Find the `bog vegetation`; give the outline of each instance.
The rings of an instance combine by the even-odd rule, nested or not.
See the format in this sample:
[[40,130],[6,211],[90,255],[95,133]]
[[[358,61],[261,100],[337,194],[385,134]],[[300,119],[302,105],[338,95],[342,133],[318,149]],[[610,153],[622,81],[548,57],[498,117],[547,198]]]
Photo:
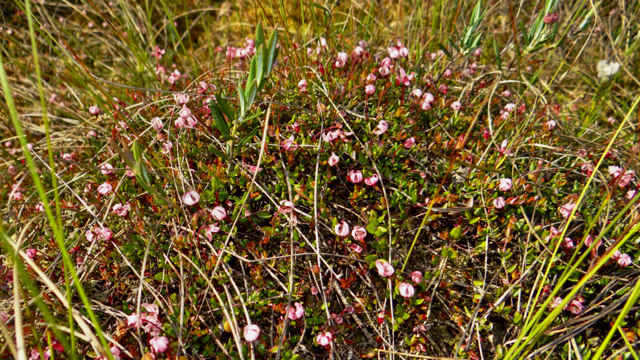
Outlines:
[[0,107],[0,192],[1,208],[0,357],[22,359],[434,359],[638,359],[640,274],[640,215],[638,204],[639,1],[332,1],[38,1],[18,0],[2,4],[0,75],[3,100]]

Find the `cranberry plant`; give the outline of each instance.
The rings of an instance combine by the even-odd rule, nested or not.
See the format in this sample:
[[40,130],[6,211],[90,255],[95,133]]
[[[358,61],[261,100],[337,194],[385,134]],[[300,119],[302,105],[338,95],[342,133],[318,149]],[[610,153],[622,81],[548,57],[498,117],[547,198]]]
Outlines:
[[16,1],[7,7],[0,67],[3,99],[1,131],[2,267],[0,322],[3,338],[2,356],[24,359],[70,358],[133,359],[469,358],[635,358],[640,330],[635,312],[640,291],[636,268],[639,256],[637,94],[638,3],[626,5],[523,1],[518,7],[506,1],[453,4],[442,0],[417,5],[295,2],[225,2],[214,7],[195,2],[69,2],[57,7],[45,2]]

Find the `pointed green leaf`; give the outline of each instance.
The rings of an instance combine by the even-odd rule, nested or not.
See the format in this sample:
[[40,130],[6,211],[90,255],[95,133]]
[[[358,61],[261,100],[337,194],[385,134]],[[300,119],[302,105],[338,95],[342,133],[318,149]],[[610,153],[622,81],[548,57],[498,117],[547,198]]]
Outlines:
[[261,46],[260,46],[257,51],[254,57],[254,59],[256,62],[256,70],[257,68],[256,78],[258,86],[258,89],[260,89],[264,79],[265,74],[264,67],[265,67],[264,62],[264,54],[263,49],[265,49]]
[[256,79],[253,79],[247,86],[245,90],[246,91],[245,98],[246,105],[246,109],[249,110],[253,104],[255,97],[257,93],[257,84]]
[[230,135],[230,131],[227,123],[224,117],[217,104],[216,105],[212,101],[209,105],[211,111],[212,119],[213,117],[215,127],[219,130],[222,135]]
[[267,47],[267,59],[265,72],[267,78],[272,70],[277,54],[277,47],[276,49],[277,41],[277,29],[274,29],[270,36],[269,41]]
[[255,45],[258,49],[260,46],[265,44],[264,32],[263,27],[261,22],[259,22],[256,27],[255,36]]
[[216,100],[220,109],[223,113],[229,120],[230,121],[234,121],[235,119],[235,114],[231,109],[229,106],[228,102],[223,98],[223,94],[220,94],[216,96]]
[[245,99],[243,90],[241,85],[238,85],[237,87],[238,97],[239,95],[240,109],[240,116],[242,117],[245,115],[246,111],[246,99]]

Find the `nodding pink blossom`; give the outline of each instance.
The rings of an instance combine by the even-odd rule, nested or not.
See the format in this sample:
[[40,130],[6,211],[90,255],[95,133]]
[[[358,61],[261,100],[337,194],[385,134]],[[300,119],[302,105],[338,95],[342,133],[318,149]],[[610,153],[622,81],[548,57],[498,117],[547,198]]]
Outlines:
[[515,103],[509,103],[505,106],[504,111],[511,112],[515,109],[516,105]]
[[130,327],[134,327],[139,328],[141,325],[141,320],[140,316],[136,313],[132,313],[131,315],[127,316],[127,325]]
[[89,113],[96,116],[100,114],[100,109],[96,106],[94,105],[89,107]]
[[416,141],[414,137],[412,137],[408,139],[404,142],[404,147],[407,149],[409,149],[415,145]]
[[545,241],[548,241],[561,234],[561,232],[556,228],[552,226],[549,230],[550,234],[545,238]]
[[292,134],[290,137],[282,142],[281,145],[285,151],[293,151],[297,150],[298,146],[298,145],[294,143],[295,138],[294,137]]
[[554,129],[557,125],[557,124],[554,120],[550,120],[545,123],[546,127],[550,130]]
[[339,157],[335,154],[334,155],[333,151],[328,161],[329,165],[331,166],[335,166],[339,161]]
[[404,47],[403,47],[399,49],[399,55],[402,57],[407,57],[409,55],[409,51],[408,48]]
[[375,86],[371,84],[369,84],[365,86],[365,92],[367,95],[371,95],[375,93]]
[[34,145],[31,143],[27,143],[27,145],[26,146],[29,151],[33,151]]
[[583,306],[582,302],[576,299],[573,299],[565,308],[565,310],[567,310],[574,314],[574,315],[578,315],[583,310]]
[[626,198],[630,200],[635,196],[636,192],[636,190],[629,190],[626,195]]
[[634,178],[635,174],[636,173],[632,170],[627,170],[621,177],[619,183],[619,187],[622,188],[623,188],[629,185]]
[[409,283],[402,282],[398,287],[400,295],[405,298],[410,298],[414,295],[415,291],[414,286]]
[[93,138],[97,137],[97,133],[95,131],[91,130],[88,132],[87,133],[87,138]]
[[386,261],[381,259],[379,259],[375,261],[375,263],[376,267],[380,276],[385,277],[389,277],[393,275],[395,271],[392,265]]
[[[206,82],[202,81],[200,83],[199,81],[198,92],[201,93],[201,94],[206,92],[210,87]],[[215,86],[213,85],[212,85],[214,89],[215,91]]]
[[555,297],[554,300],[548,305],[553,309],[557,308],[561,303],[562,303],[563,299],[559,297]]
[[301,79],[298,83],[298,87],[300,92],[302,93],[306,93],[307,92],[307,88],[308,84],[306,79]]
[[377,76],[376,75],[372,73],[367,76],[365,81],[368,83],[372,83],[376,81],[377,80]]
[[98,187],[97,190],[100,195],[106,195],[112,191],[112,185],[107,182],[105,182]]
[[400,53],[398,49],[395,47],[389,47],[387,50],[391,59],[396,59],[400,57]]
[[621,175],[622,170],[620,167],[616,166],[608,166],[608,172],[612,177],[616,178]]
[[450,69],[446,69],[443,74],[443,77],[447,78],[452,76],[452,71]]
[[403,68],[399,68],[398,70],[399,74],[396,78],[396,85],[410,86],[412,80],[415,76],[415,73],[413,72],[407,75],[404,69]]
[[96,239],[100,240],[101,239],[106,241],[111,240],[113,236],[113,232],[108,228],[104,227],[100,227],[93,230],[96,235]]
[[166,352],[169,346],[169,339],[163,336],[159,337],[155,337],[150,340],[149,343],[154,353],[162,353]]
[[101,166],[101,173],[104,175],[109,175],[113,173],[113,167],[111,164],[107,163],[106,163]]
[[393,63],[391,59],[388,57],[386,57],[381,61],[380,66],[381,67],[385,67],[389,68],[392,64]]
[[508,178],[503,178],[499,180],[499,189],[502,191],[507,191],[511,189],[512,187],[512,180]]
[[331,332],[320,332],[316,337],[316,343],[320,346],[327,346],[331,344],[333,337],[333,336]]
[[179,118],[175,120],[174,124],[176,127],[177,128],[182,128],[187,126],[186,121],[184,118],[180,117]]
[[235,57],[241,59],[247,57],[248,54],[246,49],[244,48],[236,48],[235,53]]
[[298,302],[294,302],[294,306],[289,306],[287,309],[287,317],[291,320],[295,320],[299,319],[303,317],[305,313],[305,310],[302,304]]
[[366,51],[360,46],[356,46],[356,47],[353,51],[353,55],[354,55],[358,57],[362,56]]
[[190,117],[192,113],[190,109],[185,105],[183,105],[183,106],[179,112],[179,116],[184,119],[186,119]]
[[484,128],[482,133],[482,137],[486,140],[488,140],[491,136],[491,132],[489,128]]
[[93,231],[89,230],[85,233],[86,240],[92,242],[96,239],[96,237]]
[[13,195],[13,199],[17,201],[18,201],[22,200],[24,195],[20,192],[14,192]]
[[358,254],[362,253],[363,249],[364,251],[363,247],[357,244],[351,244],[349,247],[352,251]]
[[511,92],[509,90],[505,90],[500,94],[504,97],[509,97],[511,96]]
[[591,176],[591,173],[592,175],[594,169],[592,164],[588,163],[583,163],[581,166],[581,168],[582,172],[586,174],[587,176]]
[[410,95],[416,98],[420,98],[422,95],[422,90],[420,89],[415,89],[411,91]]
[[174,99],[176,103],[180,105],[184,105],[188,103],[189,101],[189,95],[185,94],[174,94]]
[[[170,152],[173,147],[173,146],[172,142],[168,141],[167,141],[163,144],[162,153],[166,155],[170,153]],[[130,173],[133,175],[133,172]]]
[[161,119],[158,117],[156,117],[151,120],[151,125],[156,131],[160,131],[163,127],[163,123]]
[[336,68],[340,68],[343,67],[346,63],[348,59],[348,55],[346,53],[342,52],[341,52],[339,53],[338,53],[336,61],[335,60],[334,65]]
[[35,249],[27,249],[25,252],[27,257],[31,258],[29,259],[34,259],[37,255],[37,250]]
[[180,79],[181,75],[181,73],[176,69],[167,79],[170,84],[173,85]]
[[160,60],[165,53],[166,53],[165,49],[161,49],[157,46],[155,46],[155,49],[150,54],[158,60]]
[[573,211],[575,209],[576,205],[575,203],[569,203],[565,204],[561,207],[560,212],[564,218],[568,218]]
[[626,267],[632,264],[633,263],[632,259],[629,254],[624,253],[620,253],[617,257],[616,259],[619,266],[624,267]]
[[508,140],[507,139],[503,140],[503,141],[498,149],[498,151],[502,154],[506,156],[513,156],[514,154],[507,148],[508,144]]
[[65,153],[63,154],[62,155],[62,159],[67,160],[73,160],[73,154]]
[[36,203],[35,210],[39,212],[44,212],[45,210],[43,202],[39,202],[37,205]]
[[286,214],[290,213],[294,208],[294,203],[290,201],[286,200],[282,200],[281,202],[280,200],[280,206],[278,210],[279,213]]
[[482,54],[482,50],[481,48],[477,48],[476,50],[475,48],[474,55],[475,56],[480,56]]
[[383,134],[384,133],[388,130],[388,125],[386,121],[382,120],[381,120],[373,131],[374,134],[379,135]]
[[456,101],[451,104],[451,109],[455,111],[456,111],[460,110],[461,106],[461,103],[458,101]]
[[348,180],[355,184],[360,182],[363,180],[363,176],[360,170],[350,170],[348,173]]
[[316,296],[319,292],[318,288],[314,285],[312,286],[311,286],[310,290],[311,294],[315,296],[315,294]]
[[126,204],[115,204],[112,209],[114,213],[121,217],[125,217],[127,216],[129,211],[130,211],[130,207],[129,203],[124,203]]
[[364,227],[356,226],[355,226],[351,233],[352,236],[357,240],[362,241],[367,235],[368,234],[366,229]]
[[418,284],[422,282],[423,278],[423,274],[419,271],[413,271],[410,276],[413,282],[417,284]]
[[258,325],[252,324],[250,324],[245,327],[243,332],[245,340],[248,342],[252,342],[256,340],[257,340],[260,335],[261,331]]
[[213,235],[214,233],[218,233],[220,230],[220,229],[217,225],[219,224],[217,223],[213,224],[211,224],[204,227],[205,232],[205,236],[211,241],[213,239]]
[[349,235],[349,231],[350,229],[348,224],[346,221],[342,221],[336,225],[334,230],[335,230],[336,235],[340,237],[346,237]]
[[191,190],[183,194],[182,199],[185,205],[191,206],[194,205],[198,203],[200,199],[200,195],[195,191]]
[[335,130],[333,131],[326,131],[322,133],[322,136],[325,142],[331,142],[335,140],[340,137],[341,130]]
[[365,184],[369,186],[374,186],[379,180],[379,178],[377,174],[373,174],[372,176],[364,179]]
[[390,73],[390,68],[385,66],[378,68],[378,73],[379,73],[381,77],[385,77],[389,75]]
[[441,94],[446,95],[448,91],[449,90],[447,85],[445,84],[443,84],[438,87],[438,90]]
[[218,221],[221,221],[225,219],[227,215],[227,213],[226,209],[221,206],[216,206],[211,212],[212,216]]
[[553,12],[555,13],[548,14],[543,17],[543,22],[546,24],[552,24],[556,23],[559,19],[557,12]]
[[319,42],[321,47],[326,48],[328,45],[326,39],[327,38],[321,37],[320,36]]
[[506,204],[506,202],[504,198],[503,197],[499,197],[493,200],[493,206],[498,209],[503,209]]
[[574,248],[574,243],[572,239],[568,237],[566,237],[563,242],[562,246],[568,250]]

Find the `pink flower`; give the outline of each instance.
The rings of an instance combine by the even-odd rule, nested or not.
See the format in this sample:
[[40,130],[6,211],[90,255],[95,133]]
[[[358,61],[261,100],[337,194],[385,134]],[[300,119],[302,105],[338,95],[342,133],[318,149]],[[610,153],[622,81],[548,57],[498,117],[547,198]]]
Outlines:
[[550,234],[544,239],[547,241],[554,238],[555,237],[559,235],[560,235],[561,232],[559,230],[552,226],[549,231],[550,231]]
[[632,259],[630,256],[630,255],[623,253],[617,259],[618,264],[622,267],[626,267],[632,264]]
[[411,274],[411,279],[417,284],[421,283],[423,279],[423,274],[419,271],[413,271]]
[[19,201],[23,198],[23,194],[20,192],[14,192],[13,195],[13,199]]
[[509,97],[511,96],[511,92],[509,90],[505,90],[500,94],[504,97]]
[[186,121],[184,118],[180,117],[177,119],[176,119],[174,123],[177,128],[182,128],[187,126]]
[[129,203],[125,203],[127,204],[115,204],[112,209],[114,213],[115,213],[119,216],[123,217],[127,216],[130,209],[130,207]]
[[220,229],[217,225],[219,225],[217,223],[208,225],[204,228],[205,232],[205,236],[211,241],[213,239],[213,235],[211,234],[217,233],[221,230]]
[[498,209],[503,209],[506,204],[506,202],[504,198],[503,197],[499,197],[493,200],[493,206]]
[[561,303],[562,303],[563,299],[559,297],[557,297],[548,305],[553,309],[557,308]]
[[316,343],[321,346],[327,346],[332,342],[333,336],[331,332],[320,332],[316,337]]
[[620,167],[616,166],[608,166],[608,174],[615,178],[619,177],[622,171],[622,170]]
[[377,259],[379,260],[376,260],[375,264],[380,276],[385,277],[389,277],[393,275],[395,271],[392,265],[386,261],[381,259]]
[[443,84],[438,87],[438,90],[441,94],[446,95],[448,91],[449,90],[447,85],[445,84]]
[[374,186],[379,180],[379,178],[377,174],[373,174],[372,176],[364,179],[365,184],[369,186]]
[[94,230],[97,239],[101,239],[107,241],[113,238],[113,233],[109,228],[105,227],[100,227],[95,229]]
[[376,75],[372,73],[373,74],[369,74],[366,78],[366,82],[368,83],[372,83],[376,81],[377,80],[377,76]]
[[305,311],[305,310],[303,306],[299,302],[295,302],[293,306],[289,306],[287,310],[287,315],[290,320],[296,320],[302,318],[303,315],[304,317]]
[[389,47],[387,50],[391,59],[395,59],[399,58],[400,54],[399,50],[395,47]]
[[364,227],[356,226],[355,226],[351,233],[353,237],[357,240],[362,241],[367,235],[368,234],[366,229]]
[[360,46],[358,46],[354,49],[353,54],[354,55],[358,57],[361,56],[365,53],[365,50]]
[[375,86],[371,84],[365,86],[365,92],[367,95],[371,95],[375,93]]
[[452,71],[450,69],[446,69],[443,74],[443,77],[447,78],[452,76]]
[[430,104],[434,102],[435,100],[435,99],[434,95],[428,92],[423,94],[423,102],[429,103]]
[[357,244],[351,244],[349,247],[352,251],[358,254],[360,254],[363,250],[362,246],[361,246]]
[[560,212],[564,218],[568,218],[576,207],[576,204],[574,203],[568,203],[566,204],[565,204],[561,207]]
[[163,122],[162,121],[159,117],[156,117],[151,120],[151,125],[156,131],[160,131],[161,130],[163,126]]
[[186,94],[181,94],[177,93],[179,94],[174,94],[174,99],[178,105],[184,105],[189,102],[189,96]]
[[297,150],[298,146],[298,145],[293,143],[295,139],[293,135],[291,135],[288,139],[284,140],[281,144],[285,151],[293,151]]
[[390,71],[389,67],[383,66],[378,69],[378,74],[379,72],[380,76],[385,77],[389,75],[390,73]]
[[403,282],[398,286],[399,290],[399,292],[402,297],[409,298],[413,296],[415,292],[413,285],[406,283]]
[[409,53],[409,50],[405,47],[403,47],[399,49],[399,55],[402,57],[407,57]]
[[461,103],[458,101],[456,101],[451,104],[451,109],[455,111],[456,111],[460,110],[461,106]]
[[154,51],[151,52],[151,54],[154,58],[155,56],[157,60],[160,60],[165,53],[165,50],[163,49],[161,49],[157,46],[156,45]]
[[415,76],[415,73],[412,72],[411,74],[407,75],[404,69],[402,68],[398,68],[399,74],[396,79],[396,85],[410,86],[412,80]]
[[416,98],[420,98],[422,95],[422,90],[420,89],[415,89],[411,91],[410,95]]
[[553,12],[555,13],[548,14],[543,17],[543,22],[546,24],[552,24],[556,23],[559,19],[557,12]]
[[192,114],[190,109],[184,105],[179,112],[179,114],[180,118],[185,119],[189,118],[191,115]]
[[545,124],[549,130],[550,130],[554,129],[557,125],[557,124],[554,120],[550,120],[545,123]]
[[182,199],[184,203],[185,204],[189,206],[195,205],[199,202],[200,196],[196,191],[192,190],[191,190],[182,195]]
[[374,134],[379,135],[383,134],[384,133],[388,130],[388,125],[386,121],[382,120],[381,120],[373,131]]
[[112,191],[112,187],[107,181],[99,186],[97,190],[100,195],[106,195],[110,192]]
[[225,219],[227,215],[226,209],[221,206],[216,206],[211,212],[213,217],[218,221],[221,221]]
[[635,196],[636,192],[636,190],[629,190],[626,195],[626,198],[630,200]]
[[502,154],[506,156],[513,156],[514,154],[507,148],[508,144],[508,140],[507,139],[503,140],[503,141],[498,149],[498,151]]
[[335,232],[337,236],[342,237],[346,237],[349,235],[349,231],[350,229],[348,224],[346,221],[342,221],[336,225],[335,228]]
[[89,107],[89,113],[96,116],[100,114],[100,110],[97,106],[93,105]]
[[564,247],[568,250],[574,248],[574,243],[572,239],[568,237],[567,236],[564,240],[563,247]]
[[352,182],[353,183],[358,183],[362,181],[363,180],[363,176],[360,170],[350,170],[348,173],[348,180]]
[[381,61],[380,66],[381,67],[390,67],[392,64],[392,60],[388,57],[386,57]]
[[163,336],[162,337],[158,337],[152,338],[149,342],[150,345],[152,350],[156,353],[164,353],[168,348],[169,342],[168,338],[167,338]]
[[254,324],[250,324],[245,327],[243,333],[244,333],[244,337],[247,342],[251,342],[257,340],[260,335],[261,332],[260,327]]
[[632,170],[627,170],[622,176],[620,179],[619,183],[619,187],[622,188],[623,188],[629,185],[634,178],[635,174],[636,173]]
[[101,166],[101,173],[104,175],[109,175],[113,173],[112,168],[113,170],[113,166],[111,164],[107,163],[106,163]]
[[334,155],[333,151],[328,161],[329,165],[331,166],[335,166],[339,161],[339,157],[335,154]]
[[507,191],[511,189],[512,187],[512,180],[507,178],[502,178],[504,179],[500,179],[499,189],[502,191]]
[[301,79],[303,80],[300,80],[297,86],[298,86],[300,92],[302,93],[306,93],[307,91],[307,86],[308,84],[306,79]]
[[408,139],[404,142],[404,147],[407,149],[409,149],[415,145],[416,141],[414,137],[412,137]]
[[25,252],[28,258],[33,259],[37,256],[37,250],[35,249],[27,249]]
[[281,202],[280,200],[280,207],[278,210],[278,212],[285,214],[290,213],[291,211],[294,207],[294,203],[290,201],[286,200],[282,200]]
[[565,310],[567,310],[574,314],[575,315],[579,314],[583,309],[583,303],[578,300],[573,299],[565,308]]
[[477,48],[474,52],[474,56],[480,56],[482,54],[482,50],[481,48]]

